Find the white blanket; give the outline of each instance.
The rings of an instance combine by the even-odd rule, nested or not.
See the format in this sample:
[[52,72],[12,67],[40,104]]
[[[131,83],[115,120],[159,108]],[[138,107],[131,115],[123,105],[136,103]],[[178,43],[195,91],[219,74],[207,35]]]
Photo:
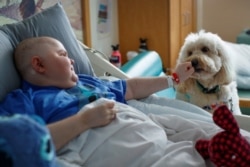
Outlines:
[[[133,107],[116,102],[115,106],[119,111],[115,120],[105,127],[91,129],[83,133],[58,152],[58,161],[62,167],[66,166],[77,167],[83,166],[98,167],[154,167],[152,166],[159,167],[198,167],[213,166],[211,162],[207,161],[207,162],[197,153],[194,147],[195,141],[200,138],[210,138],[215,133],[219,131],[219,128],[210,122],[187,119],[176,115],[162,113],[157,115],[148,113],[150,114],[147,115],[138,110]],[[95,106],[104,101],[104,98],[97,101],[86,106],[86,108]],[[138,105],[137,108],[141,108],[146,107],[143,105]]]

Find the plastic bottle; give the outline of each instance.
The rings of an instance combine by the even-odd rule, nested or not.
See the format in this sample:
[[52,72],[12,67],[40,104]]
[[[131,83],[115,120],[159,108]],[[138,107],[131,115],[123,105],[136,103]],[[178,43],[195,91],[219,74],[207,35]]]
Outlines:
[[111,45],[111,46],[113,50],[113,51],[109,60],[110,60],[111,63],[118,68],[122,67],[121,66],[121,55],[119,49],[119,44],[115,45]]
[[149,50],[148,47],[147,42],[147,38],[139,38],[140,43],[139,48],[139,52],[144,52]]

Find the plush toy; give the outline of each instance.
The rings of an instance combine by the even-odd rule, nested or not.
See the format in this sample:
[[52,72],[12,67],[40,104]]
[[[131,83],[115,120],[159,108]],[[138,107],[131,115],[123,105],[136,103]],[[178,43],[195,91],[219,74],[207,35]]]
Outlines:
[[240,134],[240,130],[238,125],[233,115],[226,106],[223,105],[215,110],[213,114],[213,118],[214,122],[224,130],[220,132],[213,137],[209,140],[198,140],[195,146],[199,153],[206,159],[210,158],[210,159],[216,166],[223,167],[250,167],[250,145],[244,137]]
[[16,114],[12,116],[0,116],[0,166],[3,167],[56,167],[55,155],[55,151],[48,131],[46,127],[42,122],[41,117],[36,117],[32,118],[28,116]]

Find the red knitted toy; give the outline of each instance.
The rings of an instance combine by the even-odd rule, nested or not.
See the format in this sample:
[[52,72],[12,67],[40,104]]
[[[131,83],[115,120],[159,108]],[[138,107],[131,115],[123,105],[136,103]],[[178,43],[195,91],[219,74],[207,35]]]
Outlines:
[[209,140],[198,140],[195,146],[199,153],[206,159],[210,158],[211,161],[217,166],[222,167],[220,166],[229,167],[250,167],[250,144],[246,140],[240,133],[239,127],[231,112],[230,112],[226,106],[221,106],[214,112],[213,117],[214,122],[223,129],[226,130],[220,132],[213,137]]

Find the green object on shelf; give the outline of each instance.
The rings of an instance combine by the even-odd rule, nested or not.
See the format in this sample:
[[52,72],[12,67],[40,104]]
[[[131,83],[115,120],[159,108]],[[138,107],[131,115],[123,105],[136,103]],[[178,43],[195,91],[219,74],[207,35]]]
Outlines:
[[131,77],[144,76],[157,76],[164,75],[161,57],[160,57],[158,53],[154,51],[145,51],[140,53],[122,66],[120,69]]

